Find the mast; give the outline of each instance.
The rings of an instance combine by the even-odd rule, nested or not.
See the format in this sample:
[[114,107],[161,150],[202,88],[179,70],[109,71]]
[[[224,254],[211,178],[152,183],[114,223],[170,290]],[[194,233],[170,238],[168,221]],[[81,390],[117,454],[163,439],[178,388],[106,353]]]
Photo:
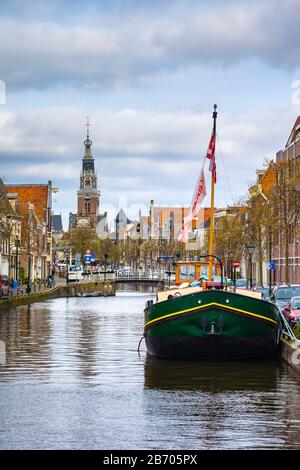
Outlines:
[[[212,173],[211,171],[211,198],[210,219],[210,224],[209,245],[209,255],[213,255],[214,222],[214,185],[215,187],[213,171]],[[213,121],[213,134],[215,140],[216,138],[216,130],[217,110],[217,106],[218,105],[214,104]],[[213,258],[214,257],[210,256],[209,261],[209,274],[208,278],[212,281],[213,279]]]

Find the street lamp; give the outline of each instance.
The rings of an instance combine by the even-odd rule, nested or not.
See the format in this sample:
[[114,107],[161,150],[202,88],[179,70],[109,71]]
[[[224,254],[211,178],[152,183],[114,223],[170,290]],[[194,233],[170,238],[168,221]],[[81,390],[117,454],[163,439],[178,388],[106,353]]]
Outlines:
[[27,283],[26,292],[28,295],[31,291],[31,255],[30,250],[27,254],[28,258],[28,278]]
[[233,277],[233,264],[234,252],[233,250],[229,250],[228,253],[228,257],[226,265],[226,276],[229,277],[228,274],[229,274],[232,281]]
[[106,253],[104,254],[105,262],[105,268],[104,281],[106,282],[107,262],[109,255],[110,254]]
[[16,253],[16,267],[15,265],[16,271],[16,281],[18,281],[19,277],[19,255],[20,241],[17,237],[15,241]]
[[206,255],[200,255],[200,259],[203,258],[209,258],[216,259],[218,261],[220,268],[221,285],[221,289],[222,291],[224,287],[223,270],[223,265],[222,261],[218,256],[209,254],[204,254]]
[[65,251],[64,249],[64,253],[66,258],[67,263],[66,264],[66,284],[70,283],[69,282],[69,274],[70,258],[70,249],[66,249]]
[[249,256],[249,260],[250,278],[250,289],[252,289],[253,285],[253,272],[252,261],[253,255],[255,251],[256,247],[255,245],[248,245],[246,248],[248,252]]

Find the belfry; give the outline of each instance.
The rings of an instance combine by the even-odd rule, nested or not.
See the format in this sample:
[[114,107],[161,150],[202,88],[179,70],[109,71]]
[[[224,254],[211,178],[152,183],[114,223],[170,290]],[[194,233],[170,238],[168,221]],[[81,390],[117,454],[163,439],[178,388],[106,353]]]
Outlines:
[[82,168],[80,176],[80,186],[77,192],[77,206],[76,225],[79,227],[96,227],[99,217],[100,196],[100,192],[98,188],[97,175],[95,171],[95,164],[91,149],[92,143],[89,134],[89,119],[87,116],[87,136],[84,142],[85,149],[82,161]]

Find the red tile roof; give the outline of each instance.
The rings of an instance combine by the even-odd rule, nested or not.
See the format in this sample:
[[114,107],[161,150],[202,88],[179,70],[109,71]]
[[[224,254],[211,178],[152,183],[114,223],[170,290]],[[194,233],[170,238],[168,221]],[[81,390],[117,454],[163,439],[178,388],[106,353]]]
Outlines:
[[7,192],[13,193],[17,193],[19,200],[20,204],[27,203],[33,203],[35,212],[40,222],[44,222],[48,205],[48,193],[49,189],[48,185],[27,185],[6,185]]

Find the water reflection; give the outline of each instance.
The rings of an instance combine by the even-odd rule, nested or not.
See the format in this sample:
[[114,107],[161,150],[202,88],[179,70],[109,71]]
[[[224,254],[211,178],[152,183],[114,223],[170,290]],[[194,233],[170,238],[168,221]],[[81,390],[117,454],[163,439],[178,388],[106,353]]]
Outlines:
[[180,361],[162,360],[150,356],[146,356],[145,367],[145,387],[166,390],[194,390],[201,391],[205,393],[219,393],[222,391],[261,391],[263,390],[274,391],[279,377],[278,362],[270,360],[266,361],[232,362],[214,362]]
[[49,343],[51,336],[51,312],[42,304],[37,304],[33,305],[27,305],[21,308],[14,309],[9,312],[0,314],[0,339],[6,343],[6,360],[7,364],[2,373],[9,368],[12,374],[19,371],[29,368],[34,367],[35,371],[46,366],[48,361],[44,358],[50,354]]
[[17,308],[0,314],[0,338],[7,344],[7,364],[0,368],[0,448],[145,449],[297,448],[300,437],[300,379],[286,366],[273,361],[239,362],[197,362],[159,360],[147,355],[143,344],[140,358],[136,348],[143,331],[143,306],[152,294],[138,291],[130,292],[123,290],[114,298],[86,298],[58,299]]
[[[164,432],[164,442],[168,442],[170,448],[181,448],[183,435],[185,435],[191,448],[210,449],[297,448],[300,434],[300,394],[299,377],[291,377],[289,368],[273,361],[251,362],[186,362],[168,361],[147,357],[145,363],[145,389],[152,393],[145,394],[144,413],[149,416],[160,416],[160,420],[149,424],[147,430],[155,442]],[[164,422],[164,429],[160,426]]]
[[117,288],[119,293],[126,292],[133,292],[145,294],[146,293],[155,294],[157,289],[157,283],[148,282],[140,283],[134,283],[121,282],[117,283]]

